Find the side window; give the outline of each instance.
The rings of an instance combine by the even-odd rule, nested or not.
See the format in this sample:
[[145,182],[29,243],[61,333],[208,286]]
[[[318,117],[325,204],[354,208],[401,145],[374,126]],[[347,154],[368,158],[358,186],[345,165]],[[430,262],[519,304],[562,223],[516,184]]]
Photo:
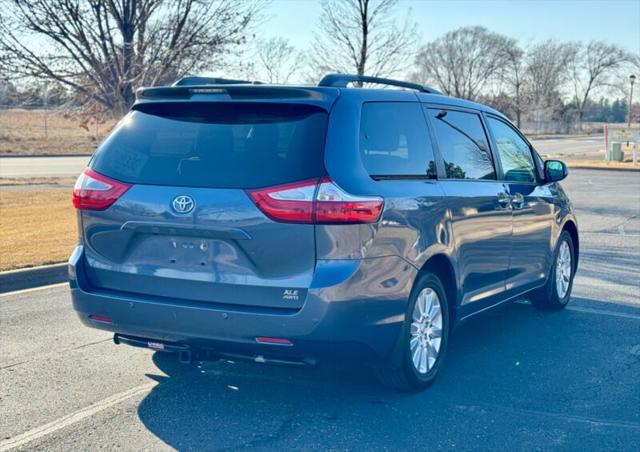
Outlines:
[[370,102],[363,105],[360,129],[360,152],[362,161],[369,174],[373,176],[436,176],[436,171],[431,140],[428,133],[426,122],[419,103],[381,102]]
[[535,167],[531,151],[528,145],[513,128],[502,121],[491,117],[487,117],[487,121],[495,140],[499,157],[503,170],[505,180],[517,182],[536,182]]
[[488,141],[479,114],[431,108],[427,110],[433,124],[440,151],[444,161],[446,177],[452,179],[496,179],[495,171],[488,145]]

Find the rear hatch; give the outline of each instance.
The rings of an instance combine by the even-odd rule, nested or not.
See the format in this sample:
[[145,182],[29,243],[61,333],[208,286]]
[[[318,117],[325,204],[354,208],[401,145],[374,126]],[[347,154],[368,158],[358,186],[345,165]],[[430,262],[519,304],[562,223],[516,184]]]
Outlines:
[[[322,107],[300,103],[254,102],[173,102],[146,102],[135,106],[99,148],[75,189],[84,235],[87,276],[95,288],[199,302],[273,308],[299,309],[303,304],[313,276],[315,261],[314,224],[276,222],[263,213],[251,195],[251,190],[309,180],[320,180],[324,175],[323,154],[328,114]],[[92,193],[102,193],[97,199]]]

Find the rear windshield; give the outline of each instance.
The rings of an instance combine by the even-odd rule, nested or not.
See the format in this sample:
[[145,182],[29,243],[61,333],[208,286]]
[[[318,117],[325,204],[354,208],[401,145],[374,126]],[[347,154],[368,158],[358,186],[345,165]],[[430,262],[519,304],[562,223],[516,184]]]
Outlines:
[[91,168],[97,172],[120,181],[138,184],[223,188],[258,188],[323,176],[323,153],[328,113],[312,106],[284,104],[228,103],[219,104],[205,103],[142,104],[126,116],[98,149],[91,162]]

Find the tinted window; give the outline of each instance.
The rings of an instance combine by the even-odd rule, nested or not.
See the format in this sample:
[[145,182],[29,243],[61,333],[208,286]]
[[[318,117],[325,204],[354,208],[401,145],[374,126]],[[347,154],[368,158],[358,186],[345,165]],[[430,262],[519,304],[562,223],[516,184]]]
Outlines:
[[360,135],[360,152],[363,163],[370,175],[402,175],[415,176],[436,175],[435,165],[432,146],[429,136],[425,119],[419,103],[407,103],[376,102],[363,104]]
[[429,109],[428,111],[433,123],[440,152],[443,158],[447,178],[458,179],[496,179],[495,172],[491,157],[485,132],[480,118],[477,114],[439,109]]
[[504,172],[504,179],[508,181],[527,182],[533,182],[536,180],[535,173],[535,164],[534,164],[531,151],[528,145],[514,129],[502,121],[488,116],[487,121],[495,140],[499,158]]
[[323,151],[327,119],[327,113],[310,106],[274,104],[250,104],[175,103],[142,105],[125,117],[110,136],[99,148],[90,165],[97,172],[121,181],[141,184],[230,188],[257,188],[318,177],[323,174]]

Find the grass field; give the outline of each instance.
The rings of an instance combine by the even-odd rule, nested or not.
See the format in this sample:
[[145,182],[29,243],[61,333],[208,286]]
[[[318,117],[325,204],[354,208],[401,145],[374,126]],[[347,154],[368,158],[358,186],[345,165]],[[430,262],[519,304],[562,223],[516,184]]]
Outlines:
[[75,177],[32,177],[28,178],[24,177],[17,177],[13,178],[7,177],[0,177],[0,190],[4,189],[9,189],[12,187],[23,187],[29,189],[36,189],[39,187],[64,188],[68,188],[69,194],[77,178]]
[[72,250],[76,241],[76,214],[71,202],[71,192],[69,188],[41,191],[18,191],[0,190],[0,258],[0,271],[65,261]]
[[[84,154],[91,153],[116,122],[110,121],[98,125],[97,130],[95,124],[90,124],[87,130],[80,126],[80,118],[66,115],[59,111],[29,110],[13,108],[15,109],[0,109],[0,156],[15,155],[41,155]],[[45,119],[47,126],[45,130]]]

